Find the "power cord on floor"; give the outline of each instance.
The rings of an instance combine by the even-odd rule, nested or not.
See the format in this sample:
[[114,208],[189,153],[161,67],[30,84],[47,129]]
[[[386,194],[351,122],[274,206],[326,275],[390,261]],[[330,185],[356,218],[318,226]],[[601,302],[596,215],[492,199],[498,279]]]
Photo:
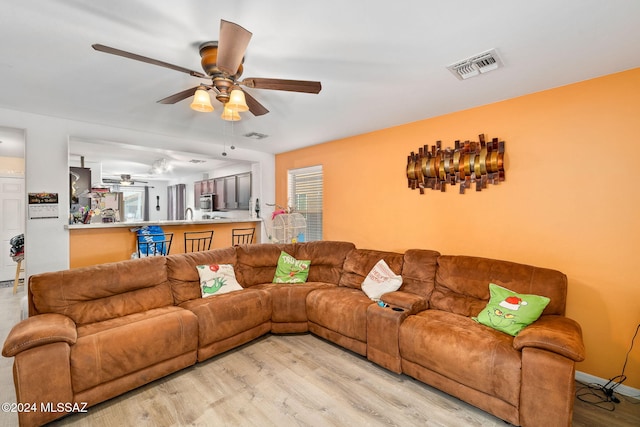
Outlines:
[[[594,383],[587,384],[576,390],[576,397],[580,400],[606,410],[611,411],[615,411],[615,405],[621,402],[615,391],[626,379],[625,371],[629,356],[633,348],[635,339],[640,328],[639,323],[632,338],[630,347],[626,355],[621,374],[611,378],[606,384],[602,385]],[[638,402],[633,403],[637,404]]]

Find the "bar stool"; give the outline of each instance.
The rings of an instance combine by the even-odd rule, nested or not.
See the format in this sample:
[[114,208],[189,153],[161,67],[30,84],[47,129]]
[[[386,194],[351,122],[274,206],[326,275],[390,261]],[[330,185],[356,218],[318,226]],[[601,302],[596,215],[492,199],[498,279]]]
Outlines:
[[159,234],[150,233],[148,234],[142,234],[137,236],[137,242],[138,256],[139,258],[149,256],[162,256],[169,255],[173,236],[173,233],[157,233]]
[[235,245],[244,244],[248,244],[253,243],[254,236],[255,232],[255,227],[252,228],[238,228],[232,229],[232,243],[235,247]]
[[16,294],[19,284],[24,283],[24,279],[20,279],[20,273],[25,271],[24,270],[23,266],[22,268],[22,263],[24,259],[24,254],[20,256],[19,256],[13,259],[17,262],[16,269],[16,271],[13,288],[13,294]]
[[208,231],[202,231],[184,232],[184,252],[194,252],[210,250],[214,232],[212,229]]

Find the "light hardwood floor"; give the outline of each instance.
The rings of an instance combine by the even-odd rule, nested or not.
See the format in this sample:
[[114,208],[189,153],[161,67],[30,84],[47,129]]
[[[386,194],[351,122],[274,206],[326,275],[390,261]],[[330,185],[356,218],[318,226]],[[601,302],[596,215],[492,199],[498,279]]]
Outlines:
[[[470,426],[501,427],[507,425],[503,421],[404,375],[396,375],[352,353],[311,335],[278,336],[268,335],[247,345],[181,371],[89,409],[87,414],[75,414],[51,424],[58,426],[281,426]],[[573,425],[581,427],[612,426],[640,426],[640,406],[623,397],[613,413],[598,409],[577,400]],[[11,289],[0,289],[0,337],[3,342],[10,328],[19,318],[19,301],[25,290],[21,288],[17,295],[11,295]],[[0,401],[15,402],[12,379],[12,359],[1,358],[0,363]],[[0,426],[17,426],[17,415],[0,412]]]

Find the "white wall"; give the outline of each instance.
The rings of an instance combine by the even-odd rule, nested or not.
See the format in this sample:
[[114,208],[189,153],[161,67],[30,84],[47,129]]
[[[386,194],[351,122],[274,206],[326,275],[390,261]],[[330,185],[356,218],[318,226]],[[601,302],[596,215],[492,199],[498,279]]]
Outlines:
[[[178,147],[185,151],[210,155],[221,150],[217,145],[212,145],[211,140],[192,140],[181,137],[172,137],[40,115],[0,108],[0,126],[24,129],[26,134],[25,161],[26,192],[58,192],[59,198],[60,218],[54,219],[27,220],[25,238],[27,261],[27,275],[69,268],[69,247],[68,232],[64,227],[67,223],[69,198],[68,191],[68,139],[73,136],[94,139],[102,139],[136,145],[168,149]],[[275,155],[237,148],[225,160],[241,159],[260,164],[260,175],[253,177],[261,183],[258,197],[271,200],[275,200]],[[163,195],[159,193],[162,207]],[[166,203],[166,188],[163,196]]]

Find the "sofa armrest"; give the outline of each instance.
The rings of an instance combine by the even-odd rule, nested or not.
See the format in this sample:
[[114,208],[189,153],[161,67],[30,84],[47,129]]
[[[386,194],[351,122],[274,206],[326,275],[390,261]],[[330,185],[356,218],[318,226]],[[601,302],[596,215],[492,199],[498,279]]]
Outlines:
[[583,341],[581,327],[577,322],[567,317],[555,315],[546,315],[539,318],[537,321],[523,329],[514,339],[513,345],[516,350],[521,350],[525,347],[534,347],[550,351],[561,355],[578,362],[585,360],[585,349]]
[[381,300],[386,303],[393,306],[401,307],[410,314],[415,314],[428,308],[428,302],[424,297],[412,293],[400,291],[394,291],[382,295]]
[[4,344],[2,351],[2,355],[6,357],[12,357],[28,349],[56,342],[65,342],[71,345],[75,343],[77,339],[77,332],[75,323],[68,317],[60,314],[49,313],[34,316],[26,319],[15,325],[10,332]]

